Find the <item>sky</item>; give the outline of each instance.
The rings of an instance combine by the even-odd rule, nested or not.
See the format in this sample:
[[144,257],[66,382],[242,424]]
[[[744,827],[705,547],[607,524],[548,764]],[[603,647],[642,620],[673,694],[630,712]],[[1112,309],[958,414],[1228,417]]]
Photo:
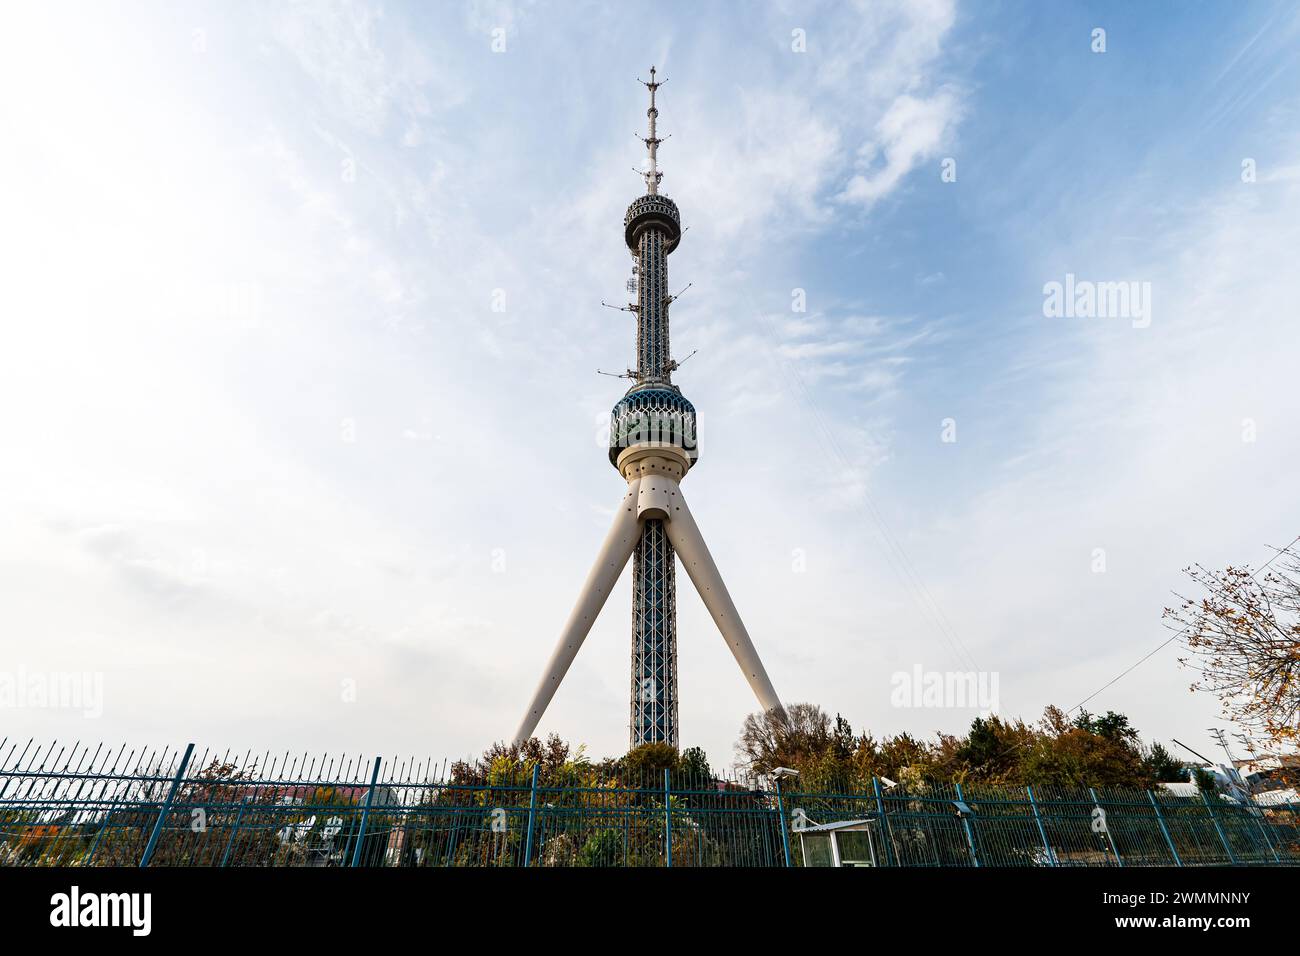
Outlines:
[[[88,674],[85,699],[43,706],[33,691],[4,703],[0,737],[463,757],[513,733],[624,489],[605,452],[609,410],[626,384],[598,373],[634,363],[633,317],[613,310],[630,272],[621,215],[640,192],[647,69],[659,68],[662,187],[690,229],[670,261],[673,341],[677,383],[698,409],[702,457],[682,487],[783,700],[814,702],[873,734],[961,732],[982,709],[1025,720],[1082,702],[1170,637],[1160,612],[1188,590],[1187,565],[1261,564],[1300,533],[1296,307],[1300,280],[1300,11],[1288,4],[911,2],[850,4],[309,3],[27,3],[6,5],[0,40],[0,668],[17,688]],[[625,573],[540,726],[603,756],[627,748],[631,574]],[[677,576],[681,738],[724,767],[754,699],[685,575]],[[1173,643],[1088,701],[1089,711],[1123,711],[1148,740],[1180,739],[1208,755],[1218,701],[1192,692]],[[900,707],[899,680],[916,672],[993,677],[997,698]],[[1123,283],[1134,295],[1124,311],[1048,308],[1050,284]]]

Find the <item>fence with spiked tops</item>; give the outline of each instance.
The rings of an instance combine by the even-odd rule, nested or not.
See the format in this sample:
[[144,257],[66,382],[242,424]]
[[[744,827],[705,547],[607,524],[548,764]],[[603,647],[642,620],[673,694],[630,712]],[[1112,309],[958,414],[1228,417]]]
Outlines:
[[553,768],[516,764],[479,771],[465,765],[379,758],[235,756],[210,752],[51,745],[0,743],[0,865],[138,866],[801,866],[830,861],[815,838],[838,827],[870,835],[856,861],[881,866],[1184,866],[1293,865],[1300,863],[1300,805],[1249,806],[1204,793],[1190,799],[1161,791],[920,785],[907,788],[874,779],[859,792],[811,792],[794,778],[769,782],[703,777],[672,771],[631,774],[582,765]]

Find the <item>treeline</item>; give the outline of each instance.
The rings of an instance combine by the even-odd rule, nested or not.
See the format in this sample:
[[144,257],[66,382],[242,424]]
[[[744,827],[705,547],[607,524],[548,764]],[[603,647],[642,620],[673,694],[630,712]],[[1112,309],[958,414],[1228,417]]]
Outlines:
[[[919,739],[906,732],[878,738],[869,733],[857,733],[843,716],[831,717],[815,704],[792,704],[781,714],[774,712],[747,716],[736,746],[738,771],[751,779],[770,777],[778,767],[798,771],[800,788],[807,791],[869,791],[874,776],[907,785],[965,783],[1011,786],[1101,787],[1147,789],[1166,782],[1190,780],[1187,769],[1160,743],[1144,744],[1125,715],[1109,711],[1100,717],[1083,711],[1072,719],[1056,707],[1048,707],[1040,720],[1032,724],[993,716],[974,719],[966,734]],[[677,750],[665,744],[646,744],[618,757],[590,760],[584,746],[574,747],[552,734],[545,742],[535,738],[515,747],[497,743],[476,760],[459,762],[451,768],[452,782],[466,784],[516,784],[536,766],[543,785],[611,785],[661,787],[665,770],[673,787],[689,788],[716,776],[701,748]],[[1213,778],[1204,773],[1196,779],[1203,789],[1213,789]]]
[[[1188,781],[1188,772],[1159,742],[1145,746],[1125,715],[1109,711],[1100,717],[1082,710],[1073,720],[1056,707],[1047,707],[1041,720],[1033,724],[991,716],[974,720],[965,735],[938,734],[933,740],[920,740],[907,733],[876,738],[869,733],[855,733],[848,721],[838,715],[833,719],[814,704],[793,704],[781,715],[775,712],[747,717],[737,747],[741,767],[754,774],[767,775],[780,766],[797,770],[804,789],[869,787],[874,776],[905,784],[968,782],[1008,786],[1045,785],[1147,789],[1161,782]],[[1198,780],[1204,786],[1212,786],[1207,776]]]
[[634,748],[622,756],[593,760],[587,754],[585,745],[572,746],[553,733],[544,741],[534,737],[520,745],[493,744],[477,759],[456,762],[450,769],[451,784],[502,786],[521,783],[537,767],[539,784],[546,786],[605,786],[618,785],[640,788],[656,788],[663,786],[665,770],[674,789],[689,789],[713,779],[716,775],[704,751],[697,747],[679,750],[667,744],[647,744]]

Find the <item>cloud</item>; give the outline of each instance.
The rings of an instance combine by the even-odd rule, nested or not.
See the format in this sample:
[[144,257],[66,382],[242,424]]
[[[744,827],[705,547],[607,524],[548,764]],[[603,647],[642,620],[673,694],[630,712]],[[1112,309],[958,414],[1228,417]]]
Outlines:
[[412,35],[419,28],[408,10],[363,2],[340,2],[312,6],[296,6],[267,13],[267,28],[280,47],[291,55],[311,83],[306,87],[307,101],[322,114],[344,122],[357,132],[374,136],[398,129],[405,146],[421,143],[427,136],[426,124],[434,114],[461,104],[467,96],[467,88]]
[[691,191],[690,215],[702,224],[713,242],[725,243],[744,233],[774,236],[796,224],[822,226],[828,223],[828,210],[821,201],[821,194],[842,161],[842,135],[834,120],[821,114],[806,97],[766,89],[738,89],[734,108],[721,117],[710,112],[692,114],[689,107],[679,111],[683,137],[696,143],[684,161],[669,166],[674,180]]
[[920,162],[934,157],[945,143],[951,129],[959,119],[958,97],[951,89],[944,89],[925,99],[905,94],[895,100],[876,126],[877,137],[867,142],[859,152],[860,165],[865,168],[850,178],[839,199],[869,207],[895,189],[903,178]]
[[465,21],[469,30],[477,33],[488,34],[495,29],[504,29],[509,35],[515,32],[519,24],[528,18],[534,4],[528,0],[524,2],[512,2],[512,0],[472,0],[466,5]]

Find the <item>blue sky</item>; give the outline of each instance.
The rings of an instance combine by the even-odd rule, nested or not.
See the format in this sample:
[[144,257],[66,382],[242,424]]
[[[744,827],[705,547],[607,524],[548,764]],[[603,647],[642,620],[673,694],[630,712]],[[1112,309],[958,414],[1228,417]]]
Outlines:
[[[675,356],[700,350],[675,378],[700,411],[702,460],[684,487],[782,697],[816,702],[877,733],[959,731],[975,711],[890,707],[890,674],[912,669],[997,671],[1002,714],[1035,718],[1046,704],[1073,706],[1166,638],[1159,616],[1188,563],[1262,562],[1299,532],[1294,264],[1300,221],[1300,16],[1288,4],[967,4],[661,5],[504,4],[100,4],[11,7],[0,41],[0,213],[5,271],[0,394],[7,412],[1,564],[4,659],[31,672],[102,671],[105,713],[94,724],[61,710],[16,711],[14,734],[464,755],[513,729],[622,491],[600,443],[620,382],[594,374],[632,362],[633,322],[599,303],[619,298],[629,271],[620,218],[638,192],[646,69],[660,67],[663,186],[691,228],[670,263],[674,288],[695,284],[672,311]],[[623,579],[541,727],[610,754],[626,741],[630,588]],[[683,575],[679,632],[683,736],[724,765],[751,698]],[[1171,646],[1088,705],[1125,711],[1148,736],[1204,742],[1217,704],[1191,694]],[[1042,287],[1071,273],[1084,280],[1150,282],[1151,320],[1045,317]]]

